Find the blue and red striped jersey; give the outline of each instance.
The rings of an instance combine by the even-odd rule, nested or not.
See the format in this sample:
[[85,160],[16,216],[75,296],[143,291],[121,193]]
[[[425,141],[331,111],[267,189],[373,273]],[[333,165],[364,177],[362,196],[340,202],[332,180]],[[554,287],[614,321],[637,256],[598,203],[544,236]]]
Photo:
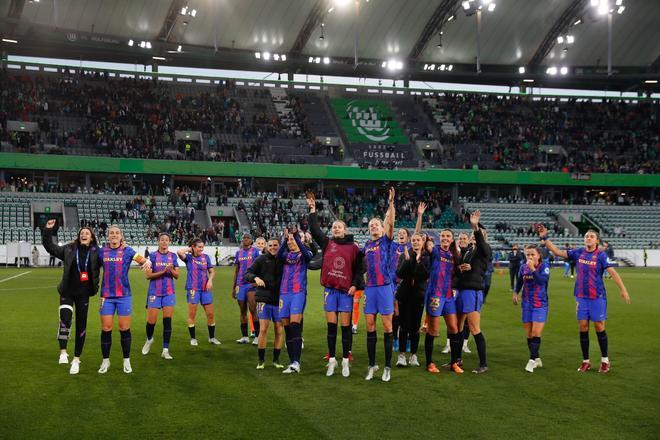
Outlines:
[[603,275],[605,270],[613,265],[609,260],[606,254],[597,247],[593,252],[589,252],[584,248],[578,248],[567,251],[569,260],[575,261],[576,271],[576,277],[574,291],[574,295],[579,298],[586,298],[593,299],[606,297],[605,287],[603,281]]
[[547,291],[550,273],[550,268],[548,263],[544,262],[534,270],[530,269],[528,265],[524,264],[520,267],[515,291],[519,294],[522,289],[522,300],[524,304],[529,304],[535,308],[547,307],[548,303],[548,293]]
[[307,266],[312,257],[312,253],[300,240],[298,236],[294,236],[300,250],[297,252],[292,252],[288,251],[288,247],[286,241],[282,241],[277,257],[284,262],[282,278],[280,285],[280,294],[291,294],[306,293],[307,279]]
[[[148,295],[162,296],[171,295],[175,293],[174,277],[169,273],[165,273],[164,275],[156,279],[150,280]],[[169,263],[174,267],[179,267],[177,254],[170,252],[163,254],[159,251],[155,251],[148,256],[152,264],[152,272],[161,272]]]
[[123,246],[113,249],[107,245],[99,249],[99,258],[103,267],[103,274],[101,288],[101,296],[105,298],[109,298],[130,296],[132,295],[128,278],[128,273],[133,258],[137,252],[130,247]]
[[449,299],[453,297],[452,280],[454,272],[454,259],[450,250],[445,251],[439,246],[434,246],[430,257],[431,263],[431,267],[427,289],[428,293]]
[[244,280],[244,276],[247,270],[253,263],[260,254],[260,252],[256,247],[251,247],[248,249],[241,248],[236,252],[235,257],[234,264],[238,266],[238,273],[236,278],[236,282],[239,286],[247,284]]
[[185,286],[186,290],[204,291],[208,280],[208,269],[213,268],[214,267],[209,256],[204,254],[198,257],[194,257],[189,253],[186,254],[185,262],[187,270],[187,277]]
[[366,242],[363,248],[363,252],[365,256],[366,282],[367,287],[381,286],[390,284],[392,280],[390,273],[390,251],[393,241],[387,235],[383,235],[382,237],[376,240],[370,240]]

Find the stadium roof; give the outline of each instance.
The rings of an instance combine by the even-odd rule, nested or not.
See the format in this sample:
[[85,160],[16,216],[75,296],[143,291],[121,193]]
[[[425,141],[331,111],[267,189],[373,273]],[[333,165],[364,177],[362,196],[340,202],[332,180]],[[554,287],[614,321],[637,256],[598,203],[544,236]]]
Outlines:
[[[0,0],[0,33],[3,38],[17,40],[18,44],[2,43],[3,51],[13,54],[153,64],[153,55],[166,58],[156,62],[174,65],[318,74],[517,85],[524,78],[536,78],[536,85],[558,85],[570,87],[599,87],[630,91],[649,87],[644,80],[657,78],[660,71],[660,0],[592,0],[557,0],[226,0]],[[476,8],[481,5],[480,57],[481,73],[477,75],[475,66],[477,17]],[[612,20],[612,75],[608,76],[608,14]],[[381,65],[390,59],[402,62],[402,70],[385,69]],[[554,66],[558,69],[556,75],[547,75],[547,69]],[[151,43],[151,49],[139,48],[142,41]],[[308,61],[326,58],[329,64]],[[567,67],[566,75],[561,75],[561,67]],[[599,12],[601,2],[609,3]],[[440,70],[442,64],[453,69]],[[517,70],[525,66],[524,76]]]

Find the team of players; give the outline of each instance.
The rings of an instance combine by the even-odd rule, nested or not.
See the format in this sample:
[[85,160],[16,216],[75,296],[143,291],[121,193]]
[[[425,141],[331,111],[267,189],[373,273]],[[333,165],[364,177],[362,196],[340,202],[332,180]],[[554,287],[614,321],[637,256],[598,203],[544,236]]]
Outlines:
[[[258,349],[258,369],[264,369],[267,331],[272,321],[275,332],[273,364],[287,374],[301,372],[302,324],[307,292],[307,272],[316,250],[312,238],[320,245],[323,255],[320,266],[328,331],[328,356],[327,375],[332,376],[338,364],[335,355],[338,320],[342,329],[342,376],[349,377],[352,342],[351,319],[355,294],[364,288],[369,366],[366,379],[371,380],[379,368],[376,362],[376,315],[380,314],[383,328],[385,363],[382,381],[391,379],[391,361],[394,342],[393,324],[401,308],[405,313],[402,327],[394,333],[403,334],[398,365],[418,365],[414,336],[421,324],[421,308],[427,313],[420,331],[426,332],[425,347],[427,372],[439,372],[432,358],[433,338],[439,336],[439,316],[445,319],[452,361],[443,366],[458,374],[463,373],[461,354],[463,327],[468,325],[477,345],[480,363],[472,372],[480,374],[487,371],[485,340],[480,329],[480,311],[484,301],[483,286],[491,253],[478,211],[471,216],[472,238],[462,232],[455,241],[451,230],[440,231],[440,243],[435,243],[419,230],[426,205],[420,204],[416,231],[410,238],[407,230],[401,228],[394,242],[394,189],[390,189],[388,209],[384,220],[374,218],[369,223],[370,240],[360,249],[346,232],[346,225],[339,221],[333,222],[331,238],[319,231],[314,198],[309,198],[311,236],[295,229],[284,231],[282,241],[270,240],[261,250],[252,246],[251,238],[246,235],[235,257],[236,271],[233,291],[241,312],[241,343],[249,342],[247,330],[247,309],[251,312]],[[174,280],[178,278],[178,260],[185,262],[187,270],[188,325],[191,345],[197,345],[194,321],[199,302],[205,310],[210,343],[216,344],[212,294],[214,270],[211,260],[204,252],[204,243],[197,239],[176,254],[169,251],[170,236],[161,233],[158,250],[146,259],[124,244],[120,229],[112,226],[108,233],[108,244],[97,252],[104,273],[101,281],[102,363],[98,373],[108,372],[113,318],[117,312],[124,360],[124,372],[130,373],[130,341],[131,291],[127,273],[133,259],[142,266],[150,282],[147,300],[147,338],[142,354],[149,354],[159,309],[163,316],[163,358],[172,359],[169,350],[173,308],[175,304]],[[586,232],[584,247],[567,251],[558,248],[547,238],[547,230],[541,226],[538,234],[550,252],[575,263],[577,270],[575,292],[583,361],[578,371],[585,372],[591,368],[589,357],[589,322],[593,321],[602,355],[599,372],[609,372],[606,331],[607,306],[603,275],[606,270],[618,286],[625,301],[630,301],[626,288],[604,253],[599,250],[597,232]],[[522,304],[522,319],[527,335],[530,358],[525,368],[529,373],[542,366],[539,352],[543,327],[548,313],[547,289],[550,269],[537,246],[526,246],[524,263],[519,270],[513,301]],[[287,369],[279,362],[283,331],[290,363]],[[404,353],[407,339],[411,341],[411,357],[407,362]]]

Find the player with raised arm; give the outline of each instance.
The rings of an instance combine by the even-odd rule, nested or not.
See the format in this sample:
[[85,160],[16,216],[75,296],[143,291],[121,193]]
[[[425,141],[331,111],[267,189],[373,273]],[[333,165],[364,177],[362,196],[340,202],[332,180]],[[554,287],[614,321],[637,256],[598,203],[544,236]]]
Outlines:
[[162,309],[163,321],[163,346],[161,357],[168,360],[172,359],[169,350],[172,328],[172,317],[176,301],[174,280],[179,278],[179,273],[177,255],[169,250],[171,240],[169,234],[162,232],[159,236],[159,245],[157,251],[150,254],[149,259],[153,267],[146,271],[146,277],[149,281],[149,286],[147,298],[147,312],[146,335],[147,339],[142,349],[142,355],[148,354],[153,341],[153,337],[159,309]]
[[578,371],[584,373],[591,369],[591,364],[589,358],[589,321],[593,322],[601,352],[601,360],[599,372],[608,373],[610,369],[610,363],[608,355],[608,338],[605,328],[607,317],[607,300],[603,277],[605,271],[611,275],[612,279],[619,288],[621,296],[626,303],[630,304],[630,297],[621,278],[603,251],[598,248],[599,236],[597,232],[590,229],[584,234],[584,247],[567,250],[563,250],[552,243],[548,236],[548,229],[542,223],[537,228],[541,240],[546,246],[548,250],[558,257],[565,258],[575,263],[577,272],[575,280],[574,293],[577,305],[577,317],[580,334],[580,343],[582,351],[583,359]]
[[313,238],[319,245],[322,251],[320,283],[324,288],[324,310],[326,315],[327,327],[328,361],[326,375],[332,376],[338,364],[335,356],[338,318],[341,324],[342,340],[342,376],[349,377],[350,373],[350,364],[349,357],[352,344],[351,319],[351,313],[353,306],[353,296],[361,282],[362,276],[360,250],[353,240],[353,236],[346,233],[346,225],[342,220],[337,220],[332,223],[330,238],[326,236],[320,228],[316,208],[316,202],[313,194],[308,192],[307,197],[310,231]]
[[369,360],[369,366],[366,380],[371,380],[378,369],[376,362],[376,345],[377,341],[376,324],[376,315],[380,314],[383,327],[384,337],[385,365],[381,379],[386,382],[390,381],[391,377],[392,339],[392,317],[394,310],[394,292],[393,281],[391,277],[389,259],[394,232],[395,214],[395,190],[391,186],[388,197],[388,208],[384,221],[374,217],[368,223],[370,238],[363,247],[365,270],[366,268],[365,301],[364,311],[366,320],[367,336],[367,348]]
[[[240,321],[241,337],[236,342],[240,344],[246,344],[250,342],[248,335],[248,326],[247,313],[249,307],[255,332],[255,341],[258,337],[259,331],[259,323],[256,311],[256,303],[254,300],[254,286],[244,280],[244,276],[247,270],[261,253],[256,247],[252,246],[252,237],[248,233],[242,235],[241,248],[236,252],[234,261],[235,269],[232,294],[233,298],[237,300],[240,312]],[[252,298],[251,302],[248,298]]]
[[[485,230],[479,222],[482,213],[478,210],[470,215],[470,224],[472,228],[475,244],[461,250],[459,269],[457,280],[458,293],[456,298],[457,315],[459,326],[459,333],[463,331],[463,326],[467,324],[476,344],[480,362],[479,367],[474,369],[472,373],[481,374],[488,371],[486,352],[486,342],[480,328],[481,320],[480,311],[483,304],[483,280],[488,264],[492,258],[492,251],[487,241],[487,235]],[[459,334],[460,346],[464,343]]]
[[302,320],[307,294],[307,266],[314,254],[302,241],[296,227],[291,231],[284,229],[283,239],[276,257],[284,264],[280,286],[279,308],[278,312],[284,328],[287,349],[291,363],[282,373],[288,374],[300,372],[300,362],[302,350],[302,337],[300,324]]
[[121,229],[115,225],[108,228],[108,244],[100,249],[98,256],[103,268],[103,273],[101,286],[100,315],[102,331],[101,336],[101,348],[103,360],[98,371],[101,375],[107,373],[110,366],[109,358],[112,340],[112,333],[114,316],[117,312],[123,357],[123,373],[131,373],[132,369],[130,361],[131,337],[130,329],[132,309],[132,294],[128,276],[131,264],[135,260],[145,272],[151,269],[151,261],[138,254],[130,247],[126,246]]
[[195,238],[190,243],[188,249],[184,248],[178,250],[177,254],[182,261],[186,264],[187,271],[186,286],[188,309],[188,328],[190,336],[190,345],[197,346],[198,342],[196,338],[195,323],[196,314],[199,304],[201,303],[207,318],[208,336],[209,334],[208,342],[214,345],[220,345],[221,343],[215,336],[215,324],[213,300],[213,279],[215,275],[215,271],[210,257],[204,253],[205,243],[199,238]]
[[548,283],[550,275],[550,265],[542,260],[541,252],[536,245],[527,245],[524,252],[526,263],[521,266],[516,277],[516,284],[513,296],[513,305],[522,304],[522,321],[526,332],[530,357],[525,370],[531,373],[537,368],[542,367],[539,351],[541,343],[541,336],[548,314]]

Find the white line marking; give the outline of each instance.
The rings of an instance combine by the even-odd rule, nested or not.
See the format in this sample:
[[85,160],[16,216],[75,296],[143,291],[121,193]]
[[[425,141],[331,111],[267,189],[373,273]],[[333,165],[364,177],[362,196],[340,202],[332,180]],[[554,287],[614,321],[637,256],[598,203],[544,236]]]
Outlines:
[[14,279],[32,272],[33,271],[28,271],[26,272],[25,272],[0,280],[0,283],[3,283],[12,279]]

